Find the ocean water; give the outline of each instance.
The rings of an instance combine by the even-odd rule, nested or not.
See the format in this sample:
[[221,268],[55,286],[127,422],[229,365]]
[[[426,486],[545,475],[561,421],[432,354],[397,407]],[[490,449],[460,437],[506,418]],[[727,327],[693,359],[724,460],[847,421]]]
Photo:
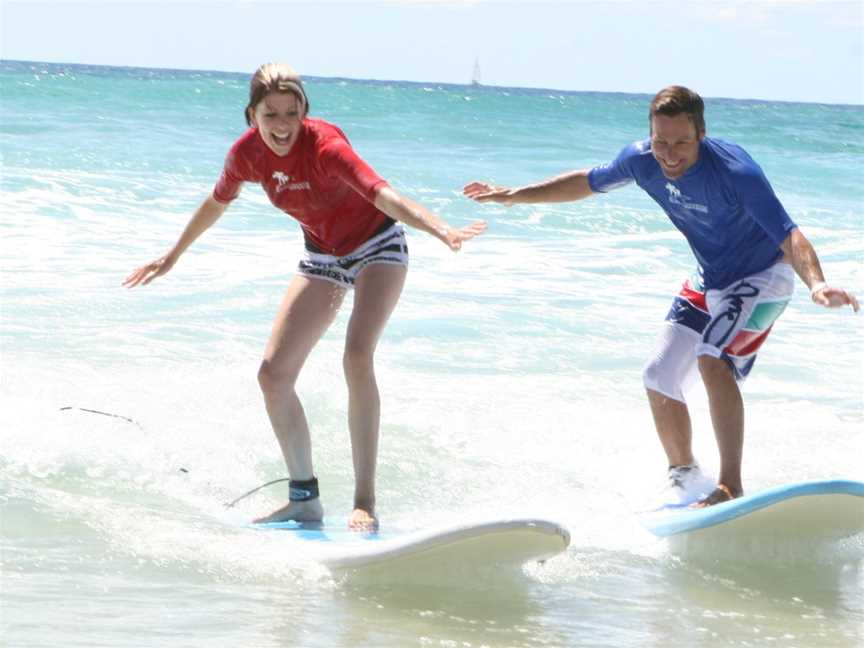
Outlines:
[[[486,517],[529,515],[558,520],[573,533],[568,552],[511,580],[456,578],[446,587],[380,585],[331,576],[285,536],[251,531],[242,522],[283,502],[283,486],[268,488],[228,512],[223,503],[285,472],[255,378],[271,322],[303,246],[298,226],[252,186],[163,279],[130,292],[119,285],[131,270],[167,250],[215,181],[229,145],[243,130],[247,75],[7,62],[0,63],[0,273],[0,524],[2,528],[2,643],[9,646],[501,647],[568,646],[860,646],[864,641],[864,545],[861,538],[816,548],[750,547],[726,557],[678,554],[640,529],[632,512],[660,487],[665,467],[641,385],[641,371],[677,286],[694,268],[689,249],[658,208],[634,186],[568,206],[478,206],[461,197],[461,186],[474,178],[518,185],[605,161],[646,132],[648,96],[320,79],[307,80],[313,114],[341,125],[360,154],[401,193],[414,197],[457,225],[485,217],[490,229],[456,255],[422,232],[409,232],[411,266],[404,294],[379,346],[376,365],[383,406],[377,502],[382,524],[399,530]],[[816,308],[801,284],[746,383],[745,487],[749,490],[810,478],[864,478],[864,349],[861,316]],[[791,215],[817,247],[827,278],[864,296],[864,107],[707,99],[709,133],[740,143],[760,162]],[[341,358],[349,302],[308,360],[298,388],[312,428],[314,457],[328,516],[347,516],[353,488]],[[699,385],[690,393],[697,455],[710,470],[718,465],[705,397]]]

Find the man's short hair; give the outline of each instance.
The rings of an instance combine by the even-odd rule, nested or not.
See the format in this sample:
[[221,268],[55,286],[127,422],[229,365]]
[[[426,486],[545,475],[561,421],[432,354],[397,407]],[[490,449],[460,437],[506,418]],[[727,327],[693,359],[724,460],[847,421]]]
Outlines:
[[685,87],[672,85],[660,90],[652,100],[649,112],[649,125],[654,115],[662,115],[670,117],[674,117],[680,114],[686,114],[694,125],[699,136],[703,135],[706,131],[704,116],[704,103],[701,97],[695,92]]

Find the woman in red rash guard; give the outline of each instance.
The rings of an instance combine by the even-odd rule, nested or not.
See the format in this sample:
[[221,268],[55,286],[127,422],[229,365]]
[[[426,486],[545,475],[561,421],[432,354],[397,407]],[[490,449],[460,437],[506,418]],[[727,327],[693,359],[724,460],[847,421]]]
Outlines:
[[309,105],[300,77],[289,65],[271,63],[261,66],[251,78],[249,103],[244,114],[250,127],[230,148],[222,174],[211,194],[196,211],[175,245],[163,256],[135,270],[123,283],[128,287],[145,284],[168,272],[187,248],[224,213],[246,182],[260,183],[273,204],[301,222],[306,248],[277,314],[258,374],[269,417],[291,477],[288,504],[255,521],[321,521],[323,512],[312,463],[310,435],[304,412],[294,385],[309,353],[333,320],[349,288],[354,288],[354,304],[348,327],[343,362],[349,395],[348,415],[355,475],[354,509],[348,523],[352,529],[375,529],[375,474],[381,405],[374,373],[373,354],[380,335],[401,294],[407,271],[408,254],[402,222],[431,234],[455,251],[467,240],[483,232],[486,226],[482,220],[457,230],[417,203],[399,195],[355,153],[341,129],[322,120],[308,117]]

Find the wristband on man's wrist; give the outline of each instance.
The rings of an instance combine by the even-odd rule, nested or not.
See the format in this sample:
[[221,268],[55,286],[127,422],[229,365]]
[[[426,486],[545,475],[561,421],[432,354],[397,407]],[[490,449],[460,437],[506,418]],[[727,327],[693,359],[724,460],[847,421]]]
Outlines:
[[821,291],[827,287],[827,282],[821,281],[813,284],[810,289],[810,294],[811,300],[815,299],[816,294]]

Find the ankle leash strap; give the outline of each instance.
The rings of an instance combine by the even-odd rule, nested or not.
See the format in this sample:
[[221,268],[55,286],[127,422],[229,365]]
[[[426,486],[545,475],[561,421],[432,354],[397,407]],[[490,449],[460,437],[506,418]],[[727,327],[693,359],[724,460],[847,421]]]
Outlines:
[[312,500],[319,497],[318,479],[314,477],[312,479],[306,480],[297,480],[291,479],[289,482],[289,501],[296,502],[300,502]]

